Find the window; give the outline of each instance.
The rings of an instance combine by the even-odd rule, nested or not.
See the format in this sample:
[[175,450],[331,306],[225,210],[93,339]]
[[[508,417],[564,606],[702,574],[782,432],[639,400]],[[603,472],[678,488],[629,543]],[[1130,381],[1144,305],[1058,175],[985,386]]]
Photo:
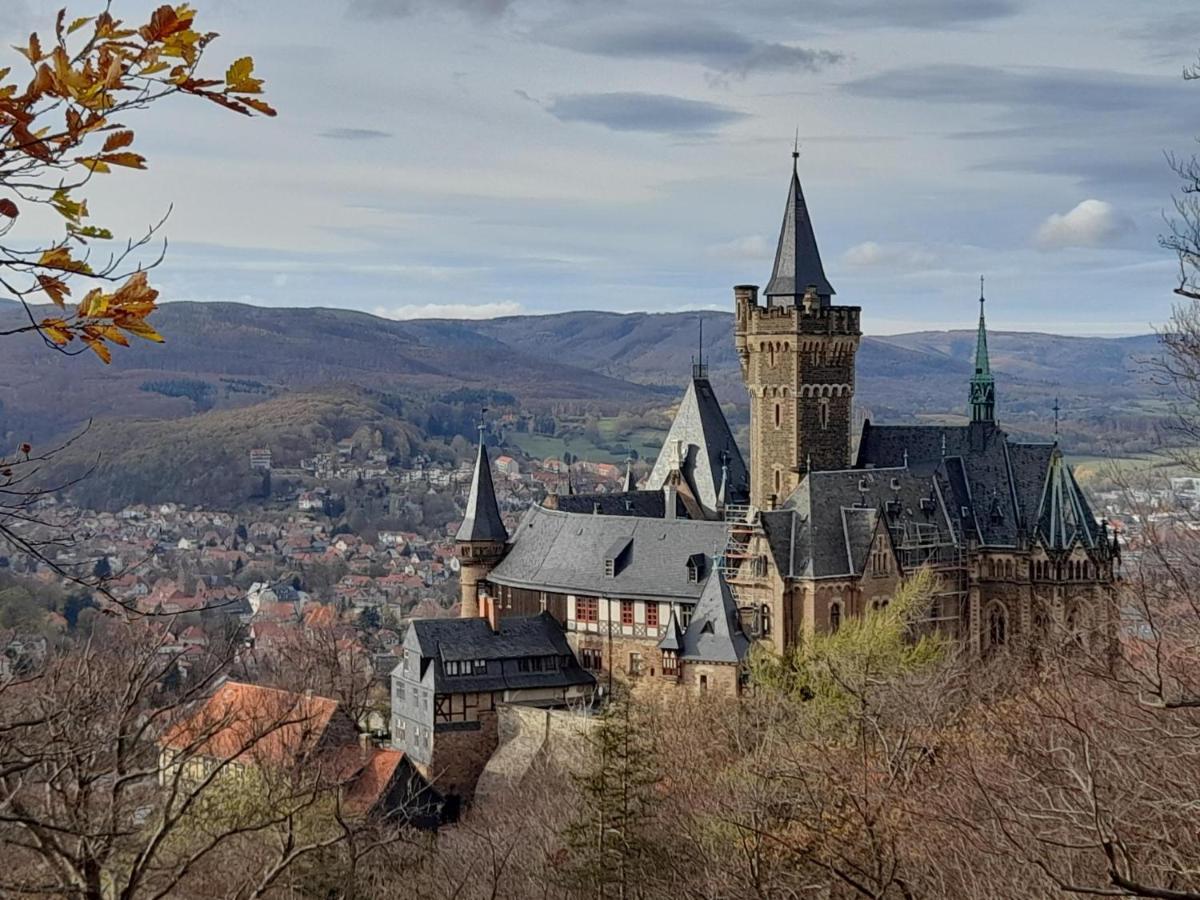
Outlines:
[[690,623],[692,617],[693,611],[692,607],[681,606],[679,609],[679,624],[682,629],[686,630]]
[[605,577],[615,577],[615,559],[609,558],[605,560]]
[[781,404],[777,403],[774,406],[774,424],[777,429],[781,427]]
[[620,609],[621,625],[634,625],[634,602],[622,600],[620,603]]
[[829,612],[830,632],[835,633],[839,630],[841,621],[841,608],[839,603],[836,602],[831,604]]
[[[475,674],[484,674],[487,670],[487,664],[486,660],[477,659],[473,661],[473,669]],[[464,662],[464,675],[465,673],[465,664]]]
[[631,676],[639,676],[642,671],[642,653],[634,651],[630,653],[628,674]]
[[598,617],[599,603],[598,598],[592,597],[579,597],[576,602],[576,619],[581,622],[598,622]]
[[404,683],[398,680],[393,683],[394,702],[398,705],[404,704],[406,692]]
[[657,629],[659,626],[659,605],[655,602],[647,602],[645,608],[647,628],[653,628]]
[[765,637],[770,635],[772,631],[771,608],[768,604],[762,604],[760,612],[760,632],[761,636]]
[[668,650],[662,650],[662,673],[664,677],[676,677],[678,674],[678,657],[676,651]]
[[600,671],[602,668],[602,652],[601,648],[595,647],[584,647],[580,649],[580,661],[584,669],[591,671]]
[[782,475],[781,470],[777,469],[774,472],[774,478],[775,492],[778,493],[781,491],[782,483]]
[[707,675],[702,673],[699,677],[699,687],[701,691],[707,691],[708,683]]
[[461,665],[459,661],[447,661],[444,665],[445,673],[449,676],[462,674]]
[[1007,633],[1007,617],[1004,607],[997,603],[992,606],[989,612],[988,623],[989,643],[991,647],[1000,647],[1006,643]]
[[827,398],[822,398],[819,405],[819,420],[821,429],[827,429],[829,422],[829,402]]

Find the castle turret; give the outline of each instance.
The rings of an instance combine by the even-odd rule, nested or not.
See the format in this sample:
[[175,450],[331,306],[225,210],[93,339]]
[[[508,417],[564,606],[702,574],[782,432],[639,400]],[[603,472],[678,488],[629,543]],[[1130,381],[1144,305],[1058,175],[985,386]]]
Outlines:
[[505,555],[508,535],[498,507],[490,467],[490,462],[484,441],[483,427],[480,426],[479,447],[464,519],[456,535],[461,565],[459,577],[460,581],[461,618],[479,617],[478,586]]
[[767,287],[765,305],[759,303],[757,285],[742,285],[734,288],[736,312],[735,341],[744,379],[750,396],[751,419],[750,426],[751,462],[750,503],[761,510],[782,503],[808,472],[844,468],[849,464],[856,354],[861,337],[859,307],[832,305],[833,289],[825,275],[797,170],[798,153],[793,152],[793,173],[771,280]]
[[981,277],[980,309],[978,325],[974,372],[970,380],[969,400],[971,412],[971,421],[981,423],[995,423],[995,384],[990,369],[984,309],[983,277]]

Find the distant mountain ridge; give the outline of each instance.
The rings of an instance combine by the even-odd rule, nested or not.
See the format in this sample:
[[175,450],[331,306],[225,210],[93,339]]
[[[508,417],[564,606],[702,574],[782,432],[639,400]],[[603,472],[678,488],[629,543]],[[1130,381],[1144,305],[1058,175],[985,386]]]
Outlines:
[[[562,402],[594,403],[613,409],[668,405],[678,397],[699,348],[699,321],[703,317],[703,356],[722,401],[735,409],[746,405],[732,339],[733,315],[719,312],[651,313],[577,312],[480,320],[388,320],[360,312],[319,308],[264,308],[235,303],[175,302],[155,313],[155,325],[168,339],[164,346],[139,342],[116,353],[109,368],[87,355],[64,361],[31,336],[5,339],[0,361],[0,438],[46,438],[93,418],[159,420],[191,416],[200,409],[186,397],[141,390],[144,383],[175,379],[211,383],[217,408],[246,406],[287,391],[339,385],[432,393],[466,387],[510,392],[524,405],[547,408]],[[1093,338],[1027,333],[991,332],[992,367],[997,372],[999,417],[1019,432],[1049,434],[1053,398],[1062,398],[1064,433],[1088,438],[1128,432],[1130,422],[1148,421],[1164,409],[1157,390],[1140,372],[1142,360],[1157,353],[1156,337]],[[970,330],[864,337],[858,361],[858,402],[876,421],[902,421],[917,417],[956,417],[964,414],[975,334]],[[0,328],[19,314],[19,306],[0,306]]]

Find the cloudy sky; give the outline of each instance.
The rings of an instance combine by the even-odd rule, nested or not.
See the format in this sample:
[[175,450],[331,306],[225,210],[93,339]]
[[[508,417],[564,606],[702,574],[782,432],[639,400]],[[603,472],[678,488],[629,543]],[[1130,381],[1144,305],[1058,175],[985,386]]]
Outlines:
[[[828,274],[841,302],[862,305],[868,333],[971,326],[980,273],[988,276],[989,319],[997,327],[1094,334],[1143,332],[1169,315],[1176,264],[1156,245],[1174,186],[1163,151],[1190,153],[1200,129],[1200,83],[1185,84],[1179,74],[1200,49],[1200,9],[1193,0],[713,0],[701,3],[648,0],[200,0],[200,27],[223,35],[210,49],[212,67],[252,53],[280,118],[252,121],[181,99],[131,120],[152,171],[111,176],[93,194],[95,220],[132,232],[173,205],[170,256],[154,278],[171,298],[348,307],[400,318],[594,310],[730,309],[732,284],[766,281],[785,199],[794,129],[799,128],[802,177]],[[52,21],[54,5],[35,0],[1,0],[0,32],[12,40]],[[114,0],[116,15],[143,18],[153,3]]]

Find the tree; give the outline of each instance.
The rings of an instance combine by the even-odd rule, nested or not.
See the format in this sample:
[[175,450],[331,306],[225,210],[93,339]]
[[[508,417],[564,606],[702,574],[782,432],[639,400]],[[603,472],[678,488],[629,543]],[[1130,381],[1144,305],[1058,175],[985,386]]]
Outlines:
[[[21,304],[21,321],[0,327],[0,338],[34,332],[49,347],[71,356],[88,348],[107,364],[114,346],[128,346],[130,336],[161,343],[163,338],[146,320],[157,307],[158,291],[149,284],[148,271],[164,259],[165,243],[147,256],[164,223],[165,216],[143,234],[105,251],[114,234],[93,222],[85,192],[93,177],[105,177],[115,169],[146,169],[147,159],[133,149],[136,133],[125,125],[126,117],[176,95],[191,95],[245,115],[276,113],[259,96],[263,91],[250,56],[233,61],[221,79],[201,76],[201,61],[216,35],[195,30],[195,11],[188,5],[158,7],[143,25],[131,26],[113,16],[105,2],[99,14],[71,20],[60,10],[47,40],[35,32],[18,50],[29,73],[23,85],[12,67],[0,68],[0,286]],[[62,529],[35,509],[40,498],[71,485],[45,486],[38,474],[60,447],[37,452],[25,442],[14,453],[0,447],[0,541],[79,583],[87,583],[89,573],[64,570],[45,552],[68,541]],[[47,243],[16,236],[22,213],[38,206],[54,211],[64,222],[64,235]],[[48,301],[57,309],[45,316],[34,307],[38,301]]]

